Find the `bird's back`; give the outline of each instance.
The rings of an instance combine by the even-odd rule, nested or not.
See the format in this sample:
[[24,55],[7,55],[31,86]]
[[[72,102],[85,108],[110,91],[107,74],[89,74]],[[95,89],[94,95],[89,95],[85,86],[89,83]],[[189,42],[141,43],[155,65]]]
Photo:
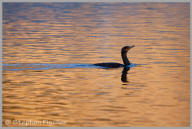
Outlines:
[[118,63],[108,62],[110,63],[97,63],[93,65],[104,67],[110,68],[114,68],[123,67],[125,65]]

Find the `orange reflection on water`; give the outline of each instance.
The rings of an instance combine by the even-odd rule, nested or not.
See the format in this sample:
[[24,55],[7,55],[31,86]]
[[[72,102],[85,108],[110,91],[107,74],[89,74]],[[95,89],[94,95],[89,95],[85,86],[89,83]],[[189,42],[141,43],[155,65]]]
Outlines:
[[[104,62],[122,62],[120,52],[122,46],[133,45],[137,46],[127,53],[131,62],[139,65],[130,69],[127,75],[127,83],[121,82],[121,78],[122,68],[116,69],[76,68],[53,69],[43,70],[21,70],[15,71],[3,70],[3,126],[65,126],[69,127],[88,126],[97,126],[95,127],[109,126],[154,127],[170,127],[189,126],[190,122],[190,98],[189,68],[190,54],[189,25],[189,4],[185,3],[110,3],[103,4],[99,3],[84,3],[80,4],[70,3],[65,3],[21,4],[15,8],[11,8],[14,3],[4,4],[3,31],[3,64],[28,63],[67,64],[90,64]],[[11,123],[6,124],[5,120],[38,121],[48,120],[53,122],[64,121],[62,124],[46,124],[24,125]]]

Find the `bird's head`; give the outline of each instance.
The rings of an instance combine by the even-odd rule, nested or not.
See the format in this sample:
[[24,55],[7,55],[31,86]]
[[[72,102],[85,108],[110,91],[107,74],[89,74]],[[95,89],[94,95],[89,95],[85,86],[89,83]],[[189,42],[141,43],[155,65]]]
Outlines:
[[124,46],[121,51],[123,53],[127,53],[131,48],[135,47],[135,45],[130,45],[132,46]]

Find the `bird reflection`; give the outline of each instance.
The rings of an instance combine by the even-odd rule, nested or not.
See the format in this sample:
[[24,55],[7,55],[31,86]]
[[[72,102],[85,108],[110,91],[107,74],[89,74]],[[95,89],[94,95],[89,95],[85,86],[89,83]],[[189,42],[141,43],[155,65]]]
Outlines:
[[130,69],[130,67],[124,67],[123,72],[122,70],[121,81],[124,82],[128,82],[127,79],[127,73]]

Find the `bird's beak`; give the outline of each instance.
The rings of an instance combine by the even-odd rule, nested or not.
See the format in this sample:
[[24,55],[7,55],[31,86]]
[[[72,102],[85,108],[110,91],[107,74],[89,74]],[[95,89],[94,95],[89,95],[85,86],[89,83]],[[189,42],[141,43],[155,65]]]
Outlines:
[[133,45],[129,48],[131,48],[135,47],[135,45]]
[[133,45],[128,48],[126,49],[129,50],[134,47],[136,46],[134,45]]

